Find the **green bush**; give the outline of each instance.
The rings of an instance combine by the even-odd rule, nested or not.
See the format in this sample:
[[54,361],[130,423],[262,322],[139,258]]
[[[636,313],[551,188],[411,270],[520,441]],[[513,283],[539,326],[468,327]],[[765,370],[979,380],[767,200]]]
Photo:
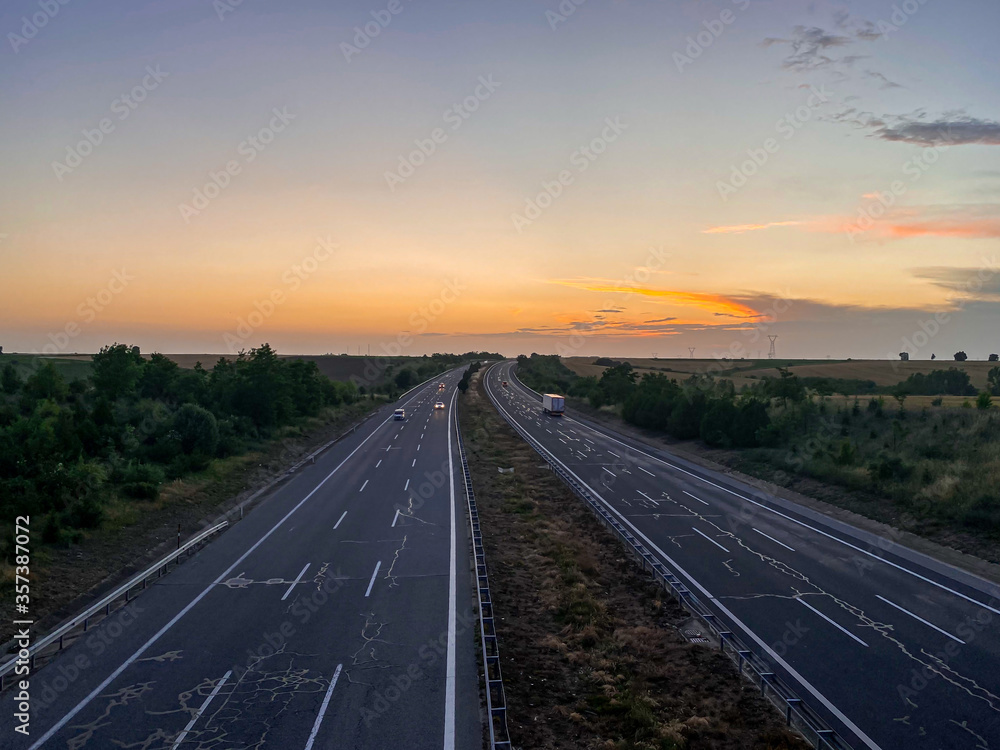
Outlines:
[[173,421],[173,429],[179,437],[181,447],[185,454],[197,454],[201,456],[212,456],[216,453],[219,442],[219,427],[215,416],[208,410],[195,404],[186,404],[177,411]]

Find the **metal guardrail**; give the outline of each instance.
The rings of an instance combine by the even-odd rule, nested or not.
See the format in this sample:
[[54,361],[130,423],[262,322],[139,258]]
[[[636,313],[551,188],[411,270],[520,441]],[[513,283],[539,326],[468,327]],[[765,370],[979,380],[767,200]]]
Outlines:
[[512,746],[508,731],[506,713],[506,699],[501,670],[498,639],[496,634],[492,598],[490,590],[479,516],[465,450],[456,416],[456,432],[464,477],[476,564],[481,644],[489,724],[490,750],[511,750]]
[[[737,667],[739,673],[760,689],[761,695],[782,711],[787,726],[798,732],[818,750],[852,750],[852,746],[837,733],[781,680],[764,660],[748,648],[728,626],[703,603],[649,550],[584,487],[558,463],[538,441],[506,414],[505,410],[498,408],[498,412],[542,457],[556,474],[583,500],[605,526],[616,533],[637,559],[643,569],[651,572],[655,580],[712,633],[718,637],[722,650]],[[487,392],[494,405],[500,407],[488,387]]]
[[[62,650],[66,638],[76,629],[80,627],[87,633],[92,619],[103,609],[103,617],[110,616],[112,604],[124,596],[126,605],[132,599],[132,589],[142,586],[140,590],[147,588],[147,581],[154,576],[158,578],[165,574],[170,563],[175,561],[179,564],[181,556],[206,539],[229,525],[229,521],[224,521],[201,532],[164,558],[116,589],[82,612],[68,620],[47,635],[33,643],[28,649],[29,668],[34,671],[36,660],[52,656]],[[5,687],[4,682],[22,656],[18,654],[0,667],[0,691]],[[56,643],[56,648],[45,654],[45,650]]]

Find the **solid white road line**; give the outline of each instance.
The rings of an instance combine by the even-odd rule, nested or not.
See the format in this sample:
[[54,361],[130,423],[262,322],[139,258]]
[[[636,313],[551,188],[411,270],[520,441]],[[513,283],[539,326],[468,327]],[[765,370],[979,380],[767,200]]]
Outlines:
[[306,744],[304,750],[311,750],[328,706],[334,689],[338,681],[343,666],[338,664],[317,716]]
[[758,529],[751,527],[755,532],[761,535],[775,543],[789,550],[790,551],[795,552],[795,550],[786,544],[763,532]]
[[295,586],[301,581],[302,577],[308,568],[311,563],[307,563],[293,581],[281,599],[282,601],[286,600],[292,591]]
[[365,598],[369,597],[377,575],[381,565],[381,561],[378,561],[372,574],[371,579],[365,594]]
[[[804,527],[856,551],[950,593],[971,603],[1000,615],[1000,610],[931,579],[838,537],[790,516],[775,509],[707,479],[651,454],[645,452],[611,436],[604,433],[597,433],[608,439],[666,466],[759,507],[800,526]],[[565,418],[572,421],[571,417]]]
[[648,470],[641,466],[637,466],[638,469],[650,475],[650,476],[654,476],[656,475],[652,472],[648,471]]
[[881,596],[876,593],[876,597],[885,603],[907,614],[936,631],[965,646],[966,642],[962,640],[913,613]]
[[359,490],[359,492],[363,492],[369,481],[367,478]]
[[210,703],[216,696],[233,672],[230,669],[215,686],[209,695],[182,731],[176,738],[171,746],[171,750],[175,750],[184,740],[197,721],[204,713]]
[[144,653],[193,608],[211,591],[230,575],[232,571],[248,557],[279,528],[329,480],[335,473],[355,455],[368,440],[372,437],[389,421],[390,417],[386,417],[368,436],[301,500],[278,521],[255,543],[241,555],[207,587],[158,631],[96,687],[68,713],[48,730],[43,736],[30,746],[29,750],[37,750],[71,720],[112,682]]
[[706,505],[709,505],[709,503],[685,491],[681,491],[685,494],[699,502],[700,502]]
[[347,515],[347,511],[344,511],[333,528],[336,530]]
[[729,554],[729,550],[693,526],[692,529],[694,531],[710,542]]
[[805,606],[848,636],[862,645],[868,648],[868,644],[827,616],[815,608],[810,605],[799,596],[798,601]]
[[[451,527],[450,544],[448,631],[448,642],[446,660],[446,680],[444,738],[443,746],[444,750],[454,750],[456,737],[456,637],[457,583],[457,546],[456,507],[452,439],[452,420],[448,421],[448,455],[450,486],[450,523]],[[457,427],[457,412],[454,408],[457,391],[453,394],[450,412]]]
[[[633,524],[627,517],[608,502],[567,465],[556,457],[553,453],[538,444],[546,453],[595,497],[599,499],[609,511],[613,513],[653,550],[672,567],[675,572],[687,579],[689,583],[697,589],[732,622],[742,629],[752,640],[829,711],[835,716],[872,750],[883,749],[853,722],[822,693],[754,632],[661,548]],[[497,408],[514,419],[500,404],[496,403]],[[630,447],[620,441],[615,440],[626,447]]]

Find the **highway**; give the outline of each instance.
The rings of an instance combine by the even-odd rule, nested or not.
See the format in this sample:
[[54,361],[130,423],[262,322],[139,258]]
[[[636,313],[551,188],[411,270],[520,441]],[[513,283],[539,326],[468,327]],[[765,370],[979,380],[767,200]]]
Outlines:
[[[32,678],[33,717],[29,739],[13,732],[11,690],[0,723],[3,747],[93,749],[121,747],[147,750],[257,748],[308,750],[326,748],[482,748],[482,733],[468,520],[456,436],[456,386],[462,372],[453,371],[416,389],[374,416],[292,476],[241,521],[45,665]],[[407,409],[405,421],[391,419],[396,405]]]
[[1000,747],[1000,588],[933,559],[780,498],[573,415],[549,416],[541,412],[540,397],[517,380],[515,363],[509,361],[492,366],[483,377],[494,405],[537,441],[536,449],[549,455],[580,481],[722,620],[853,747],[886,750],[995,749]]

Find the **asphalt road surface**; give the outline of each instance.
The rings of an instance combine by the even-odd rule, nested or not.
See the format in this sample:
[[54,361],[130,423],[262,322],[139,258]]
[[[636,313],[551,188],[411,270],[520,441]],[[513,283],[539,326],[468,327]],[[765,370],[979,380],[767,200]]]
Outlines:
[[[0,748],[140,748],[144,750],[260,748],[291,750],[330,748],[482,748],[482,736],[467,517],[455,431],[457,370],[419,388],[379,413],[285,482],[264,502],[199,553],[59,655],[32,677],[33,716],[30,739],[13,732],[13,691],[7,690],[0,722]],[[392,409],[404,404],[408,415],[404,421],[392,420]]]
[[490,367],[485,377],[489,394],[497,406],[540,443],[542,449],[582,482],[726,623],[855,748],[996,750],[1000,745],[1000,588],[918,553],[742,483],[569,414],[558,418],[541,412],[540,396],[518,382],[512,361]]

